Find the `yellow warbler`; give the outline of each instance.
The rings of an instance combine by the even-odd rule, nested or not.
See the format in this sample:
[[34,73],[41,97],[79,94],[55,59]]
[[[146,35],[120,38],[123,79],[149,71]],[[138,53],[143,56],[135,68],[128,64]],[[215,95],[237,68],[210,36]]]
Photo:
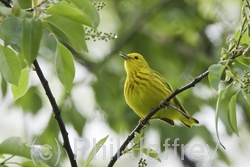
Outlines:
[[[124,64],[127,75],[124,87],[124,93],[125,99],[127,103],[134,111],[139,117],[144,118],[148,114],[150,110],[156,107],[174,91],[170,85],[161,74],[156,71],[151,69],[145,59],[139,53],[135,53],[127,54],[120,52],[120,56],[125,60]],[[174,120],[182,122],[185,126],[190,127],[194,124],[199,124],[198,120],[191,117],[188,113],[183,107],[176,96],[170,102],[171,106],[168,106],[167,109],[162,109],[157,112],[152,118],[157,118],[173,126],[174,126]]]

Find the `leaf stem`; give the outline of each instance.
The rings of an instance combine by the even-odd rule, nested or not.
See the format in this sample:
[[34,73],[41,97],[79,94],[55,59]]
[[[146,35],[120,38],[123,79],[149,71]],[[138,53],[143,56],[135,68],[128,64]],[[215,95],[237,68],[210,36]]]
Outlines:
[[0,163],[0,165],[4,165],[8,160],[12,159],[15,155],[13,155],[7,158],[3,161]]

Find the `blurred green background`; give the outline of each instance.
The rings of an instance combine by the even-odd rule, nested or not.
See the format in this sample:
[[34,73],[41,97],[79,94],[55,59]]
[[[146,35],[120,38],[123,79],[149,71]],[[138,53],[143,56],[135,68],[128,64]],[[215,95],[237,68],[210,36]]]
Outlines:
[[[159,71],[174,88],[179,88],[190,82],[193,78],[207,70],[209,66],[219,61],[221,48],[227,46],[226,40],[235,33],[240,26],[241,8],[241,1],[235,0],[136,0],[104,0],[105,6],[100,12],[101,24],[98,29],[99,31],[119,34],[117,39],[105,41],[94,41],[90,39],[87,43],[90,53],[82,54],[75,54],[76,68],[76,77],[71,93],[67,95],[61,84],[55,76],[55,72],[49,56],[45,55],[38,59],[57,101],[60,105],[62,112],[62,116],[66,123],[69,133],[69,137],[80,167],[90,150],[97,141],[107,135],[109,136],[104,148],[100,150],[96,158],[92,161],[91,166],[107,166],[110,158],[133,129],[138,124],[139,118],[126,104],[123,94],[123,87],[126,75],[123,64],[123,59],[118,55],[119,51],[127,53],[136,52],[141,53],[148,62],[151,68]],[[249,134],[249,119],[245,105],[237,106],[237,113],[239,133],[239,137],[232,133],[223,122],[219,120],[219,132],[221,140],[226,149],[225,151],[218,143],[215,127],[215,111],[217,94],[210,86],[206,77],[197,86],[182,93],[178,96],[189,113],[199,120],[200,124],[189,129],[179,125],[172,127],[160,121],[152,120],[144,130],[144,147],[151,147],[160,152],[161,163],[146,157],[148,166],[221,166],[242,166],[247,162],[250,155]],[[30,82],[30,87],[26,95],[14,102],[9,87],[4,85],[2,78],[2,96],[0,96],[1,113],[0,122],[0,141],[12,136],[19,136],[31,144],[35,138],[38,145],[48,143],[56,147],[55,138],[61,140],[58,127],[42,88],[35,73],[31,71]],[[121,157],[115,166],[137,166],[140,158],[133,154]],[[181,157],[175,156],[174,147],[170,146],[166,149],[163,145],[168,138],[171,145],[177,138],[180,145],[177,149],[177,154]],[[63,155],[58,166],[69,165],[64,150]],[[192,153],[193,149],[198,152],[203,149],[204,154]],[[51,160],[45,163],[53,165],[55,160]],[[227,116],[222,114],[221,119]],[[90,141],[86,145],[86,140]]]

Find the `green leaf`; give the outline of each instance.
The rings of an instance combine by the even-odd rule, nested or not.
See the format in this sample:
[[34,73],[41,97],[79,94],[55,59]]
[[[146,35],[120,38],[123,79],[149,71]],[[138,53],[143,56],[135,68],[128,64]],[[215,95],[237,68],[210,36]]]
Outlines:
[[47,60],[52,61],[50,60],[55,60],[56,50],[57,52],[57,40],[56,40],[54,35],[53,34],[52,36],[50,31],[46,29],[47,30],[44,30],[42,39],[40,45],[39,56],[42,57]]
[[247,30],[248,37],[250,37],[250,26],[247,26],[248,29]]
[[64,86],[67,92],[69,92],[72,86],[73,81],[75,74],[75,69],[73,57],[70,51],[64,46],[60,43],[58,41],[58,47],[56,55],[56,60],[55,64],[56,66],[57,76],[58,76],[60,81]]
[[2,76],[1,81],[1,90],[3,97],[5,97],[7,93],[7,82],[6,81]]
[[248,35],[249,34],[245,32],[242,36],[240,42],[240,44],[245,44],[249,45],[250,43],[250,39]]
[[23,111],[26,112],[31,112],[32,114],[36,114],[42,107],[42,100],[40,96],[39,97],[39,92],[37,88],[33,86],[29,88],[25,94],[25,95],[16,100],[15,104],[22,107]]
[[2,22],[0,26],[0,30],[2,33],[4,38],[4,42],[5,46],[11,44],[19,44],[21,42],[22,38],[22,20],[20,18],[14,17],[8,17]]
[[19,17],[21,14],[21,8],[19,6],[15,5],[12,7],[12,15],[16,17]]
[[26,92],[28,87],[29,77],[29,73],[27,68],[25,68],[21,70],[21,75],[19,79],[18,84],[17,86],[13,85],[11,85],[11,90],[15,100],[23,96]]
[[139,143],[140,141],[143,137],[140,133],[136,132],[134,133],[135,139],[134,137],[135,142],[134,140],[135,143]]
[[246,93],[243,89],[242,92],[244,98],[250,107],[250,93]]
[[8,154],[20,156],[30,159],[31,158],[30,154],[30,150],[29,146],[25,143],[23,141],[20,137],[11,137],[3,141],[0,145],[0,154]]
[[250,58],[250,46],[248,46],[244,51],[242,55],[246,58]]
[[66,18],[79,23],[92,27],[91,23],[83,14],[77,7],[71,5],[64,1],[63,1],[53,5],[46,10],[46,13],[50,14],[59,15]]
[[42,39],[43,29],[42,24],[40,19],[34,18],[24,18],[23,21],[23,29],[22,38],[23,36],[22,44],[22,48],[23,54],[28,64],[31,65],[36,58],[37,57],[40,45],[41,37]]
[[93,147],[88,156],[86,160],[85,159],[84,167],[87,167],[96,154],[102,146],[106,141],[109,135],[107,135],[107,136],[98,141],[98,143]]
[[227,49],[223,48],[221,50],[221,60],[223,60],[228,59],[231,55],[231,54]]
[[[55,137],[54,139],[55,134],[59,134],[60,132],[59,128],[58,127],[57,121],[55,121],[54,114],[55,113],[51,113],[49,120],[46,125],[44,129],[43,129],[41,133],[36,136],[39,140],[39,144],[40,142],[43,143],[49,143],[54,144],[52,143],[56,144],[55,141]],[[52,152],[57,152],[57,149],[51,149]],[[57,159],[54,155],[52,158],[56,158]],[[35,159],[38,160],[40,159]],[[35,149],[34,151],[36,151]]]
[[[33,0],[33,6],[35,7],[32,7],[36,9],[38,6],[38,0]],[[43,2],[43,1],[42,0],[42,2]]]
[[233,79],[234,75],[231,71],[232,70],[227,69],[226,71],[225,69],[225,79],[222,81],[227,82],[229,82],[232,77]]
[[89,20],[90,23],[91,21],[91,25],[93,28],[97,28],[100,22],[100,18],[99,13],[97,10],[92,4],[89,0],[67,0],[69,1],[79,8],[83,13],[85,17]]
[[226,89],[224,89],[220,91],[219,96],[217,100],[216,107],[216,114],[215,118],[216,132],[217,138],[221,146],[225,149],[224,145],[221,143],[218,130],[218,124],[219,114],[221,110],[222,112],[222,106],[221,104],[223,97],[224,94]]
[[218,91],[218,86],[221,80],[221,76],[225,68],[226,67],[220,64],[213,64],[215,65],[211,65],[208,70],[209,70],[208,78],[209,80],[210,85],[217,91]]
[[0,154],[0,158],[5,159],[5,156],[2,154]]
[[23,54],[20,52],[22,51],[18,52],[18,55],[17,55],[19,59],[21,65],[21,69],[23,69],[27,67],[27,63],[25,58]]
[[32,8],[32,0],[13,0],[13,4],[16,5],[20,6],[22,9]]
[[0,14],[5,16],[9,16],[13,13],[11,13],[12,9],[4,6],[0,6]]
[[[13,14],[13,9],[8,7],[2,6],[0,6],[0,15],[9,16],[13,16],[14,12]],[[30,18],[34,16],[33,15],[31,12],[24,11],[26,10],[21,10],[20,13],[20,17],[26,17]]]
[[244,56],[240,56],[235,59],[241,64],[249,68],[250,68],[250,61],[249,57],[245,57],[245,54]]
[[150,148],[141,148],[141,151],[146,155],[150,157],[159,161],[160,163],[161,161],[160,157],[159,159],[159,154],[154,150]]
[[65,115],[68,115],[68,117],[70,121],[69,123],[73,125],[74,129],[75,129],[79,136],[82,136],[84,126],[86,122],[86,118],[81,115],[76,109],[74,109],[72,110]]
[[79,136],[82,136],[84,126],[86,122],[86,118],[77,110],[75,105],[73,99],[72,99],[68,96],[67,98],[63,99],[64,102],[60,107],[63,112],[62,116],[65,123],[67,123],[72,124],[74,128],[77,132]]
[[84,29],[82,25],[76,22],[70,20],[66,18],[60,16],[56,16],[52,15],[52,16],[45,18],[43,23],[45,27],[51,31],[56,37],[62,40],[66,43],[73,47],[76,51],[81,52],[83,52],[88,51],[85,39],[85,33]]
[[10,83],[11,84],[17,85],[20,75],[21,69],[19,60],[14,51],[7,47],[4,47],[0,45],[0,70],[2,73],[6,81]]
[[237,121],[236,110],[236,102],[237,96],[239,91],[230,99],[229,106],[229,111],[228,115],[229,121],[228,119],[229,123],[229,124],[231,128],[237,135],[238,136],[239,136],[238,133]]
[[40,163],[35,165],[33,161],[24,161],[26,162],[22,162],[20,165],[23,167],[33,167],[37,165],[39,166],[37,167],[51,167],[46,164],[42,163]]
[[240,28],[239,28],[234,35],[234,38],[236,41],[239,37],[241,33]]

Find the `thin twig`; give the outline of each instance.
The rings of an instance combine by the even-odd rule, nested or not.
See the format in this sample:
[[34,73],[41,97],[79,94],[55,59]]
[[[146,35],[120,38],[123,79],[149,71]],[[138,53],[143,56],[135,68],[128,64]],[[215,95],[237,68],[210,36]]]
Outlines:
[[183,87],[179,89],[177,89],[167,98],[157,107],[151,110],[149,114],[143,119],[142,120],[131,133],[124,142],[114,156],[113,156],[108,165],[108,167],[112,167],[120,156],[121,156],[123,151],[134,137],[134,133],[137,132],[139,133],[140,131],[146,124],[154,114],[162,108],[167,106],[172,98],[173,98],[178,94],[190,88],[195,86],[198,83],[205,77],[208,75],[209,71],[208,70],[203,73],[195,78],[194,79],[193,81]]
[[11,8],[9,7],[13,7],[11,5],[12,1],[10,0],[0,0],[0,2],[2,2],[5,6]]
[[[122,145],[121,146],[116,153],[111,159],[108,165],[108,167],[112,167],[118,159],[122,154],[125,149],[129,143],[133,140],[135,132],[138,132],[138,134],[143,127],[144,127],[154,114],[160,110],[160,109],[165,107],[169,105],[170,100],[180,93],[192,87],[193,87],[209,74],[209,70],[206,71],[200,75],[194,78],[191,82],[184,86],[178,89],[177,89],[169,96],[157,107],[151,110],[147,116],[143,119],[142,120],[129,135]],[[242,55],[243,53],[242,51],[232,55],[229,59],[234,59]]]
[[64,147],[67,153],[70,160],[71,166],[73,167],[77,167],[77,164],[71,147],[70,144],[68,136],[68,132],[67,131],[64,123],[61,116],[61,111],[58,106],[54,97],[49,86],[48,82],[45,78],[39,65],[36,59],[33,63],[37,74],[40,80],[48,98],[52,107],[53,111],[55,116],[54,116],[57,121],[59,127],[63,138],[64,144],[63,142],[63,147]]
[[[37,74],[40,80],[48,98],[52,107],[53,111],[55,116],[54,116],[57,121],[59,127],[64,141],[63,146],[65,149],[68,155],[72,167],[77,167],[77,164],[71,147],[70,144],[67,131],[64,123],[61,116],[61,111],[58,106],[54,97],[49,86],[48,82],[45,78],[39,65],[36,59],[33,63],[34,66]],[[0,0],[6,7],[11,7],[12,0]]]
[[190,119],[193,117],[189,115],[177,107],[173,105],[169,102],[168,103],[166,106],[170,107],[175,110],[179,112],[187,118]]
[[0,165],[2,165],[6,164],[6,162],[14,157],[16,155],[13,155],[7,158],[3,161],[0,163]]

